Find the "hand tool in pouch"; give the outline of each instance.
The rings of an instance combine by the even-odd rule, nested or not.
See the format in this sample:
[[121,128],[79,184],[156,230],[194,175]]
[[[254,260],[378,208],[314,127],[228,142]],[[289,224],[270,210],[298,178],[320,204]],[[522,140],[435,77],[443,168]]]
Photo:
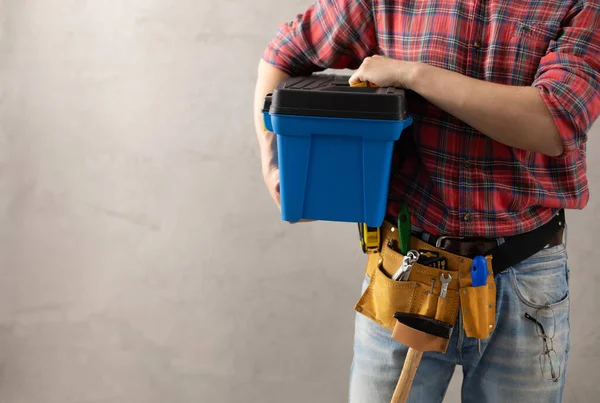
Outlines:
[[401,267],[392,277],[393,280],[400,281],[407,281],[412,267],[420,258],[420,252],[415,250],[410,250],[410,242],[412,227],[407,205],[403,203],[399,207],[398,220],[399,250],[404,257]]
[[394,393],[392,398],[391,403],[406,403],[409,396],[411,387],[423,354],[425,352],[432,351],[445,353],[448,347],[453,328],[453,325],[420,315],[399,312],[394,315],[397,322],[392,334],[392,337],[399,342],[409,347],[403,368]]
[[[487,284],[488,271],[486,259],[482,256],[478,256],[474,257],[471,269],[472,287],[481,287]],[[477,339],[479,356],[481,354],[481,339]]]
[[476,256],[473,260],[472,266],[471,268],[472,286],[475,287],[485,286],[487,282],[488,272],[486,259],[482,256]]
[[400,244],[399,246],[401,254],[406,256],[408,254],[410,247],[410,241],[412,229],[410,217],[406,203],[402,203],[399,210],[398,219],[399,238]]
[[420,254],[419,252],[414,250],[410,250],[403,259],[401,266],[394,274],[391,278],[395,281],[406,281],[409,279],[410,273],[414,264],[418,261]]
[[452,279],[451,275],[446,273],[442,273],[440,277],[441,285],[442,283],[440,297],[441,298],[445,299],[447,297],[447,293],[449,285]]

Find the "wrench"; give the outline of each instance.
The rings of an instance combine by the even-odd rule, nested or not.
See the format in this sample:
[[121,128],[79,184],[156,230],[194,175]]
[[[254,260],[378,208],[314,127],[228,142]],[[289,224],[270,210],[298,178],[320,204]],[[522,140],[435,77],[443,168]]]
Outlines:
[[451,282],[452,278],[451,274],[442,273],[440,277],[441,285],[441,289],[440,298],[446,298],[449,284]]
[[403,261],[400,267],[394,274],[392,277],[392,280],[397,281],[407,281],[411,270],[413,265],[418,261],[420,254],[418,251],[411,250],[403,259]]

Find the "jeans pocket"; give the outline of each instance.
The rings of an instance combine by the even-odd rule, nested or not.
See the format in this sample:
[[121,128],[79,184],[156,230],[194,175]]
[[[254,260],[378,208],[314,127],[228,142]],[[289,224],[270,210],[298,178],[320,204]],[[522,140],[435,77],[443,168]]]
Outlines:
[[556,247],[547,249],[542,251],[528,259],[510,268],[510,274],[512,283],[514,290],[521,302],[533,308],[551,307],[555,307],[562,304],[568,300],[569,296],[569,272],[565,247],[561,245]]

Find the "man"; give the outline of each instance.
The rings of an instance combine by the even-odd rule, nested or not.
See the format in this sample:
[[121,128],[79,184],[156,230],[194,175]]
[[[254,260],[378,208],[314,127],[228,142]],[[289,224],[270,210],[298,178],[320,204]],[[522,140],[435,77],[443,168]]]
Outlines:
[[[255,116],[265,181],[273,199],[279,206],[279,178],[274,134],[263,132],[260,110],[265,95],[290,76],[304,75],[330,68],[357,69],[350,81],[405,88],[414,124],[402,137],[411,138],[412,146],[397,147],[390,185],[389,217],[396,217],[400,201],[407,203],[414,225],[424,240],[442,235],[458,236],[450,242],[458,251],[465,247],[464,241],[479,245],[502,244],[506,239],[544,227],[563,209],[583,209],[589,200],[585,148],[588,131],[600,113],[600,0],[528,1],[319,0],[293,21],[283,25],[262,56],[256,88]],[[565,245],[561,237],[495,276],[497,291],[496,327],[489,338],[480,343],[466,336],[462,327],[456,325],[447,354],[425,353],[411,392],[410,402],[441,402],[457,363],[464,367],[463,402],[562,402],[570,339],[569,320],[568,269]],[[389,330],[357,314],[349,402],[389,403],[408,348],[391,339]],[[534,320],[544,316],[544,330]]]

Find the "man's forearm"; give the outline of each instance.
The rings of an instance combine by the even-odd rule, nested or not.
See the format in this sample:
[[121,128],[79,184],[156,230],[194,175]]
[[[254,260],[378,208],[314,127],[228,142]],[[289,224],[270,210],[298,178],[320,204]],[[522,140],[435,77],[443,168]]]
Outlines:
[[289,78],[289,75],[285,73],[261,59],[258,70],[258,76],[255,89],[254,108],[254,118],[255,128],[261,152],[263,173],[277,165],[277,154],[275,137],[273,133],[264,130],[264,126],[262,112],[265,96],[273,91],[279,83]]
[[515,148],[538,152],[552,156],[557,156],[563,153],[564,147],[557,128],[549,111],[542,99],[537,88],[510,86],[487,82],[470,78],[454,72],[431,66],[421,64],[415,70],[410,88],[432,103],[486,135],[502,143]]

